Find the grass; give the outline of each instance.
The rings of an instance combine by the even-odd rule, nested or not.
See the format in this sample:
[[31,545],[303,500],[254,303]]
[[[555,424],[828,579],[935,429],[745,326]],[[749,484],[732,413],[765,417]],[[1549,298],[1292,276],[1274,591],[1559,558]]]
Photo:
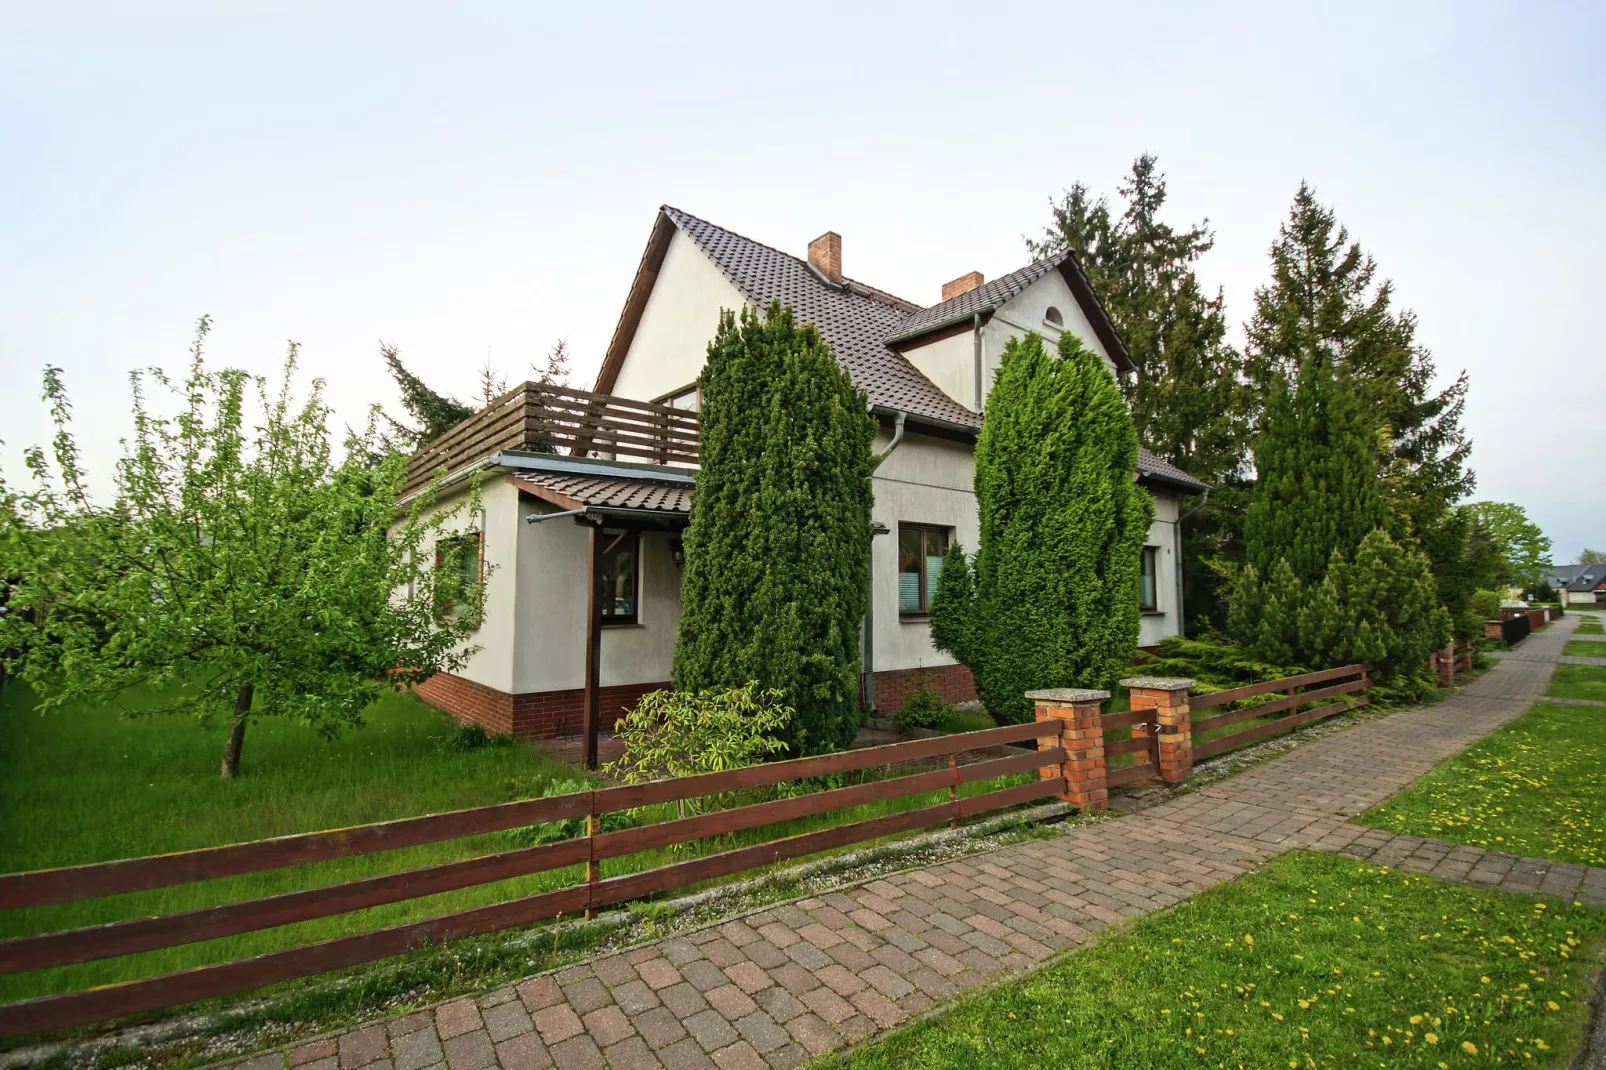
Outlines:
[[1565,645],[1563,653],[1567,656],[1606,658],[1606,643],[1596,640],[1581,640],[1576,639],[1568,641]]
[[1551,679],[1551,684],[1546,693],[1549,697],[1571,698],[1606,701],[1606,666],[1580,665],[1563,664],[1556,667]]
[[843,1057],[832,1064],[857,1070],[935,1068],[1316,1067],[1343,1066],[1468,1067],[1499,1061],[1556,1066],[1577,1046],[1588,1009],[1588,971],[1606,925],[1606,911],[1488,891],[1390,871],[1339,856],[1294,852],[1261,871],[1209,890],[1175,908],[1116,930],[1032,976],[1008,984]]
[[1434,769],[1403,792],[1355,819],[1376,827],[1526,855],[1597,866],[1606,865],[1606,781],[1598,775],[1606,756],[1606,718],[1594,709],[1553,704],[1540,704]]
[[[0,859],[0,873],[167,852],[539,796],[546,785],[577,774],[523,741],[508,741],[463,753],[439,747],[455,722],[407,694],[388,695],[369,712],[368,724],[329,743],[297,723],[268,720],[253,725],[246,736],[242,778],[228,783],[216,777],[224,729],[181,718],[123,716],[151,703],[138,694],[119,707],[75,707],[45,716],[34,711],[32,694],[14,683],[0,693]],[[581,867],[570,867],[283,927],[113,959],[0,977],[0,1002],[177,970],[463,909],[582,881]],[[525,845],[517,830],[243,876],[55,906],[0,912],[0,938],[203,907],[461,859]],[[604,877],[634,872],[697,855],[934,803],[947,791],[898,799],[604,862]],[[1031,779],[1023,775],[964,785],[964,796]],[[675,817],[673,805],[648,811],[647,821]]]
[[1597,635],[1606,634],[1598,618],[1586,617],[1581,620],[1574,630],[1575,635]]

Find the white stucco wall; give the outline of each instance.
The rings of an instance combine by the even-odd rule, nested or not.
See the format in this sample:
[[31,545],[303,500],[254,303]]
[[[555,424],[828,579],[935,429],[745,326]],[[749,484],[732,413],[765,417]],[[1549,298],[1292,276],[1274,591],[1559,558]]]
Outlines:
[[1155,503],[1155,516],[1145,544],[1157,548],[1156,591],[1157,611],[1141,614],[1139,646],[1156,645],[1164,637],[1181,633],[1177,602],[1178,598],[1175,526],[1178,513],[1178,498],[1169,492],[1154,488],[1149,488]]
[[[584,685],[586,620],[590,530],[565,517],[532,525],[525,522],[518,520],[517,618],[513,643],[513,692],[524,693],[578,688]],[[670,543],[674,533],[646,530],[641,534],[640,589],[637,624],[603,626],[600,681],[603,686],[666,681],[669,675],[680,615],[680,570],[673,561]],[[526,496],[521,504],[523,513],[553,511]]]
[[707,347],[716,332],[721,309],[739,310],[746,302],[742,295],[697,248],[678,228],[672,236],[657,278],[611,393],[636,400],[652,400],[695,381],[705,361]]
[[976,411],[974,332],[967,330],[959,334],[902,351],[902,355],[948,396],[972,411]]
[[[901,619],[898,609],[898,523],[903,522],[947,527],[968,552],[974,552],[979,537],[978,516],[973,488],[973,453],[965,444],[908,432],[902,444],[874,473],[872,519],[888,526],[890,533],[872,538],[872,596],[873,633],[872,670],[879,671],[954,664],[953,659],[931,646],[929,621]],[[878,435],[875,449],[885,449],[891,434],[885,427]]]

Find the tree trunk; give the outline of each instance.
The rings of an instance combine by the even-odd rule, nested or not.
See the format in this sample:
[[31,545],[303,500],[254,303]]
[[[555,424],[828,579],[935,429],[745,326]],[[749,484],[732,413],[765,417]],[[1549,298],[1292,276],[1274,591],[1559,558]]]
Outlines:
[[254,690],[253,685],[247,684],[242,686],[238,693],[220,768],[220,777],[226,780],[236,778],[239,774],[240,758],[248,713],[252,705]]

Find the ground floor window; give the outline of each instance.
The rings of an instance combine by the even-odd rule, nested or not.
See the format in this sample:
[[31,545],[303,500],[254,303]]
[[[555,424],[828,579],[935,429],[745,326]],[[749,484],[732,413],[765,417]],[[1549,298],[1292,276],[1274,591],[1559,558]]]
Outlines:
[[602,580],[602,597],[601,616],[603,624],[638,624],[640,573],[640,536],[638,532],[608,529],[604,531],[601,566]]
[[1157,563],[1158,547],[1148,546],[1142,549],[1140,584],[1140,610],[1150,612],[1158,611],[1157,593],[1158,589]]
[[912,524],[899,524],[899,611],[902,616],[919,616],[929,614],[931,601],[935,593],[949,539],[949,529],[930,525]]
[[481,602],[475,596],[483,579],[483,534],[478,531],[439,539],[435,547],[435,599],[437,611],[444,615],[457,619],[478,615]]

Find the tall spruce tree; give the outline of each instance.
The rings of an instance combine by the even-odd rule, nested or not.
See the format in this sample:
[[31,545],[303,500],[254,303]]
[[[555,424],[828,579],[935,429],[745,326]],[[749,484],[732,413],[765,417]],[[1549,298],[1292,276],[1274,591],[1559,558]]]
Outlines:
[[980,519],[980,541],[974,566],[975,604],[969,625],[960,629],[980,696],[999,723],[1028,721],[1034,712],[1023,692],[1053,686],[1109,687],[1129,667],[1138,639],[1140,554],[1153,516],[1153,500],[1133,482],[1139,440],[1117,384],[1101,361],[1067,332],[1053,354],[1035,333],[1007,344],[987,404],[987,416],[977,446],[974,478]]
[[380,353],[400,393],[403,406],[412,422],[408,423],[385,414],[384,418],[390,429],[383,439],[386,449],[404,453],[412,453],[477,412],[474,406],[435,391],[404,366],[395,343],[381,343]]
[[699,468],[690,525],[686,534],[680,630],[671,675],[680,690],[738,687],[756,681],[761,689],[779,689],[796,712],[788,742],[795,753],[819,753],[850,744],[859,724],[860,627],[868,606],[872,447],[875,426],[863,391],[855,386],[814,327],[796,324],[791,310],[774,302],[762,317],[751,310],[723,314],[699,381],[703,398]]
[[[1376,262],[1352,240],[1332,209],[1321,204],[1309,184],[1302,183],[1271,252],[1272,280],[1255,293],[1255,312],[1247,327],[1249,377],[1265,392],[1279,376],[1289,376],[1314,358],[1324,360],[1351,386],[1376,438],[1398,534],[1430,551],[1444,553],[1454,541],[1433,536],[1432,529],[1446,520],[1449,507],[1472,490],[1475,478],[1467,465],[1471,445],[1461,426],[1467,383],[1465,372],[1443,389],[1435,389],[1436,368],[1429,352],[1415,340],[1417,321],[1413,312],[1395,309],[1392,282],[1379,278]],[[1435,571],[1453,564],[1450,559],[1434,559]]]
[[1242,370],[1243,355],[1226,341],[1227,323],[1222,293],[1208,294],[1197,278],[1196,266],[1215,240],[1206,220],[1178,230],[1159,218],[1167,199],[1167,184],[1152,155],[1140,156],[1117,191],[1124,207],[1114,215],[1107,199],[1092,199],[1085,184],[1075,183],[1052,207],[1053,219],[1040,241],[1027,241],[1035,256],[1073,251],[1121,335],[1139,374],[1122,382],[1142,444],[1213,487],[1211,499],[1184,523],[1184,598],[1191,615],[1221,618],[1217,574],[1207,563],[1220,557],[1236,560],[1247,482],[1250,400]]
[[1280,373],[1270,383],[1261,430],[1253,448],[1257,475],[1244,523],[1246,560],[1268,578],[1278,561],[1286,561],[1301,584],[1319,583],[1335,550],[1350,556],[1369,532],[1388,523],[1388,514],[1379,490],[1369,430],[1354,396],[1324,359],[1311,359],[1297,370],[1294,383]]

